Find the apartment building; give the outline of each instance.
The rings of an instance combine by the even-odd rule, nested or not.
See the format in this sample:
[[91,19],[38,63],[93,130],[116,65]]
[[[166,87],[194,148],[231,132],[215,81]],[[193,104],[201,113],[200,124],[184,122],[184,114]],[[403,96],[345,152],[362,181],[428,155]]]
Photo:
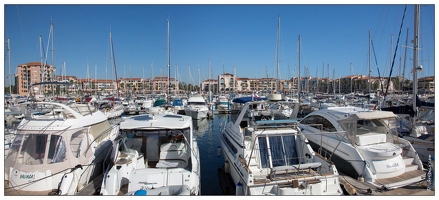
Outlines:
[[435,86],[434,80],[434,76],[429,76],[427,77],[419,78],[418,81],[418,88],[419,92],[423,92],[430,93],[434,92]]
[[208,79],[204,80],[201,84],[201,88],[203,92],[208,92],[209,90],[213,92],[214,93],[218,93],[218,87],[219,89],[218,80],[216,79]]
[[[44,65],[40,62],[28,62],[30,63],[22,64],[17,66],[17,72],[15,75],[15,84],[17,88],[17,94],[23,96],[27,96],[32,88],[31,88],[33,84],[45,82],[51,82],[55,80],[56,67],[46,64]],[[45,93],[51,91],[50,85],[43,85],[38,87],[40,92]]]

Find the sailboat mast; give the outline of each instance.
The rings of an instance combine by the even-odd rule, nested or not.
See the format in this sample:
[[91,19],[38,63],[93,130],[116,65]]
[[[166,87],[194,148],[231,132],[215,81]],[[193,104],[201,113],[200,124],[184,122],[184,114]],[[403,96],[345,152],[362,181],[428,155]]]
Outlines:
[[106,74],[105,79],[105,89],[104,90],[106,94],[107,91],[107,83],[108,85],[107,81],[108,81],[107,75],[108,71],[107,73],[108,69],[108,67],[106,64],[105,73],[106,71],[105,76]]
[[352,68],[352,63],[350,63],[350,67],[351,73],[350,81],[351,93],[353,92],[352,89],[352,82],[353,78],[352,75],[353,77]]
[[210,57],[208,60],[208,78],[209,76],[208,89],[209,96],[208,99],[209,97],[208,101],[210,104],[211,100],[211,79],[210,81],[211,77],[211,73],[210,62]]
[[236,84],[236,67],[234,64],[233,71],[233,92],[236,93],[236,86],[235,88]]
[[145,85],[144,70],[144,65],[142,68],[142,84],[143,94],[145,97]]
[[94,85],[95,95],[97,95],[97,66],[95,63],[95,76],[94,80],[95,84]]
[[[44,78],[44,73],[43,58],[43,52],[42,39],[42,35],[39,36],[40,42],[40,62],[41,67],[40,72],[41,70],[41,75],[42,75],[40,79],[40,82],[43,82]],[[42,90],[42,85],[40,85],[40,95]]]
[[298,37],[298,101],[300,102],[301,85],[300,67],[300,34]]
[[277,37],[276,54],[276,91],[278,94],[280,89],[279,86],[279,45],[280,41],[279,43],[280,37],[280,16],[278,16],[278,30]]
[[[171,90],[170,83],[170,28],[169,19],[167,20],[168,30],[168,65],[167,63],[168,71],[167,81],[168,89],[168,95],[170,95],[170,88]],[[169,97],[170,99],[170,96]]]
[[179,94],[179,89],[178,91],[179,88],[177,83],[177,79],[178,65],[175,66],[174,82],[174,83],[177,96],[181,96]]
[[316,87],[317,91],[315,90],[314,89],[314,93],[318,93],[319,85],[318,69],[318,68],[317,66],[316,71]]
[[117,98],[119,99],[119,83],[117,75],[116,64],[116,62],[114,54],[114,48],[112,38],[112,34],[110,30],[110,39],[111,49],[113,61],[114,70],[115,74],[116,84],[117,92],[116,90],[117,94]]
[[[153,61],[151,61],[151,80],[155,79],[154,78],[154,74]],[[154,85],[152,88],[150,86],[149,88],[153,90],[151,91],[150,89],[150,94],[152,94],[154,90]],[[151,86],[151,84],[149,81],[149,85]],[[154,93],[155,95],[155,92]]]
[[8,41],[7,49],[8,53],[8,66],[9,72],[8,76],[9,80],[9,94],[12,94],[12,87],[11,89],[12,85],[11,77],[10,62],[10,40],[9,37],[7,41]]
[[368,53],[368,68],[369,66],[368,75],[368,95],[369,95],[368,99],[368,103],[370,103],[370,72],[371,74],[370,65],[370,56],[371,58],[370,51],[370,46],[371,40],[370,31],[369,29],[369,34],[368,38],[369,36],[368,43],[369,48]]
[[341,76],[340,76],[338,81],[339,85],[339,94],[341,94]]
[[[413,100],[413,109],[417,114],[416,100],[418,89],[418,85],[417,81],[418,79],[417,75],[418,65],[418,49],[419,35],[419,31],[420,11],[420,5],[415,5],[414,8],[414,41],[413,39],[414,44],[413,63]],[[416,118],[416,117],[417,116],[413,117]]]
[[329,84],[330,73],[329,68],[330,70],[329,65],[328,63],[327,67],[328,69],[328,73],[327,78],[328,76],[327,81],[327,94],[329,94],[329,90],[330,82]]
[[404,91],[404,86],[405,74],[406,62],[407,52],[408,40],[408,36],[409,28],[407,28],[406,38],[405,45],[406,47],[404,51],[404,61],[403,68],[402,77],[403,75],[402,84],[402,94]]
[[333,78],[332,76],[333,80],[333,91],[334,97],[336,93],[335,80],[335,67],[333,70]]

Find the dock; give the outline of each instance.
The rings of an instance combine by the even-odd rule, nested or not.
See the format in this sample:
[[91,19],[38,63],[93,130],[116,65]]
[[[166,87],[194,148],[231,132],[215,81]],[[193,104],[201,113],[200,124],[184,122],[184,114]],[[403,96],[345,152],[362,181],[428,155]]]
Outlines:
[[214,114],[230,114],[232,111],[228,109],[216,109],[215,111],[214,109]]

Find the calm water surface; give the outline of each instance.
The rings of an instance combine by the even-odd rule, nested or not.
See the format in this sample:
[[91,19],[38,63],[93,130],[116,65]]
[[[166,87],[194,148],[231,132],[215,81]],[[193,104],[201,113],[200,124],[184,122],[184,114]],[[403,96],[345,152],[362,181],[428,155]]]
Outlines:
[[193,120],[194,129],[195,133],[194,134],[197,138],[200,153],[201,183],[201,195],[223,195],[223,192],[221,188],[217,170],[222,167],[225,161],[222,152],[218,158],[217,149],[219,146],[219,142],[218,137],[220,132],[223,128],[226,123],[230,120],[230,115],[224,114],[217,115],[212,119]]

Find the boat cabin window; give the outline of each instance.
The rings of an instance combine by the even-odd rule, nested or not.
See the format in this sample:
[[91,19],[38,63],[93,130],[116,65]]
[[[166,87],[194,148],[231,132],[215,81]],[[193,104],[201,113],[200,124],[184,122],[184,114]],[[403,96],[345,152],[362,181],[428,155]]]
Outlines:
[[87,147],[87,142],[86,138],[87,130],[85,129],[81,129],[83,130],[76,131],[76,132],[72,134],[70,142],[70,149],[72,153],[72,154],[75,158],[79,158],[81,154],[83,154],[85,150]]
[[63,137],[59,135],[51,135],[49,144],[48,159],[48,164],[61,162],[65,160],[66,160],[66,145]]
[[[190,142],[192,140],[190,131],[192,131],[188,128],[184,128],[186,129],[173,129],[165,130],[167,129],[159,130],[140,130],[124,132],[122,133],[127,135],[128,140],[134,137],[139,138],[151,136],[158,136],[160,144],[165,143],[185,143]],[[184,135],[184,137],[180,136]]]
[[[66,147],[65,142],[63,137],[59,135],[50,135],[50,141],[48,140],[49,136],[48,134],[18,134],[15,138],[11,146],[9,154],[7,155],[7,159],[14,160],[18,163],[22,164],[33,165],[43,164],[45,160],[46,151],[47,152],[47,164],[56,163],[65,161],[66,155]],[[21,143],[22,145],[21,150],[20,147]],[[49,148],[47,151],[45,148]]]
[[[322,131],[331,132],[336,132],[336,129],[330,121],[323,117],[321,116],[313,115],[307,117],[300,121],[302,122],[299,123],[312,125],[321,124],[322,126]],[[320,127],[315,127],[318,128]]]
[[187,105],[206,105],[206,103],[204,102],[187,102]]
[[227,146],[231,149],[234,154],[236,154],[238,152],[236,147],[234,145],[225,134],[223,134],[223,138],[227,144]]
[[374,131],[383,132],[381,131],[387,132],[387,128],[385,124],[381,121],[378,119],[367,119],[365,120],[358,120],[357,122],[357,126],[359,129],[360,130],[370,131]]
[[[16,136],[13,143],[10,151],[11,151],[9,155],[15,155],[22,141],[22,146],[18,155],[16,162],[22,164],[27,164],[31,165],[42,164],[43,162],[47,140],[47,135],[43,134],[27,134],[21,135],[21,134]],[[11,157],[13,161],[15,157]]]
[[[8,156],[7,154],[6,159],[13,160],[17,159],[17,156],[19,152],[22,141],[23,141],[24,135],[20,134],[17,134],[13,140],[9,150]],[[21,157],[20,161],[17,162],[22,163],[22,156],[19,157]]]
[[261,156],[261,166],[264,168],[270,168],[278,166],[285,166],[292,165],[300,163],[297,156],[297,151],[295,145],[295,135],[281,135],[279,136],[258,137],[259,147],[259,152]]

